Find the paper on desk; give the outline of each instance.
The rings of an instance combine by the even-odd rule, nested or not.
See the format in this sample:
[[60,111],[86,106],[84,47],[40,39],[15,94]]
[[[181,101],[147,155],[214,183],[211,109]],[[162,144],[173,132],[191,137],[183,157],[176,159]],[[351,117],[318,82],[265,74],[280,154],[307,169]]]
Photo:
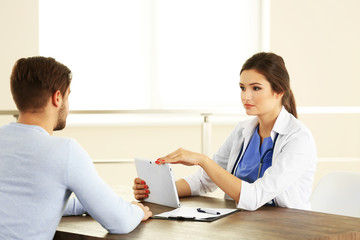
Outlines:
[[186,218],[190,219],[191,218],[196,218],[193,220],[198,220],[215,219],[219,218],[234,212],[239,210],[238,209],[218,208],[205,208],[216,212],[217,212],[221,213],[217,215],[199,212],[198,212],[196,207],[181,207],[174,210],[155,215],[154,217],[163,218],[174,218],[178,217],[182,218]]

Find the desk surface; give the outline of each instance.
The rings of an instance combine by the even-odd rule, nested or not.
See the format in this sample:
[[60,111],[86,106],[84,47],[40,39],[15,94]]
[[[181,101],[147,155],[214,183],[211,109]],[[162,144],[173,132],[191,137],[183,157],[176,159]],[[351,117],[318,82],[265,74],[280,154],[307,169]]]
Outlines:
[[[96,239],[200,239],[240,239],[244,240],[249,239],[315,239],[319,240],[332,239],[360,239],[360,218],[355,218],[314,212],[267,206],[253,212],[245,211],[241,211],[212,222],[201,222],[185,221],[150,219],[146,222],[142,222],[134,231],[129,234],[123,235],[111,235],[94,220],[90,216],[63,217],[55,235],[54,240],[60,240],[69,239],[73,240]],[[200,197],[181,198],[181,206],[228,208],[234,208],[234,202],[218,198]],[[146,203],[155,214],[171,210],[172,208]]]

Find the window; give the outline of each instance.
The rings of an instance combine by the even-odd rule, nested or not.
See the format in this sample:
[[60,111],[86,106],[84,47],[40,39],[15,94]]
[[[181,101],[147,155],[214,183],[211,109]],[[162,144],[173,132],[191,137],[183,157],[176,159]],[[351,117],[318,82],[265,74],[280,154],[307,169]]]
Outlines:
[[70,109],[76,110],[137,109],[188,109],[192,108],[207,109],[223,107],[228,108],[240,106],[240,92],[238,86],[240,68],[245,60],[253,54],[261,50],[261,2],[252,0],[152,0],[135,1],[127,0],[64,0],[54,1],[40,0],[40,54],[44,56],[52,56],[69,67],[73,72],[72,93],[70,97]]

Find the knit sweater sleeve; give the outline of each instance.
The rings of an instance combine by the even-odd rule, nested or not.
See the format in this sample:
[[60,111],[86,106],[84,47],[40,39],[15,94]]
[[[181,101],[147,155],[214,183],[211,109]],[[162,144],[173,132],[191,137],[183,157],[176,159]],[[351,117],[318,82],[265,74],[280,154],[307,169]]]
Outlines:
[[144,215],[144,213],[141,208],[124,200],[115,193],[112,190],[98,175],[92,162],[88,155],[78,143],[73,140],[69,140],[69,149],[67,178],[67,182],[69,190],[75,193],[75,194],[80,203],[76,203],[77,200],[70,200],[67,208],[70,212],[81,214],[85,212],[89,214],[111,233],[117,234],[130,233],[140,223]]

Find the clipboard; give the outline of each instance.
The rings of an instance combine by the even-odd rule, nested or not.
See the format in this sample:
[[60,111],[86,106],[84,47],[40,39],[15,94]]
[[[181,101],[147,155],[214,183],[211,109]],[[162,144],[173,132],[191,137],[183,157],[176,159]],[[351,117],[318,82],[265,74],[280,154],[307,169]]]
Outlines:
[[201,208],[206,210],[210,210],[214,212],[218,212],[220,214],[212,214],[200,212],[199,213],[198,208],[192,207],[181,207],[174,210],[155,215],[151,217],[155,219],[172,220],[190,221],[211,222],[219,219],[234,213],[240,211],[239,209],[217,208]]

